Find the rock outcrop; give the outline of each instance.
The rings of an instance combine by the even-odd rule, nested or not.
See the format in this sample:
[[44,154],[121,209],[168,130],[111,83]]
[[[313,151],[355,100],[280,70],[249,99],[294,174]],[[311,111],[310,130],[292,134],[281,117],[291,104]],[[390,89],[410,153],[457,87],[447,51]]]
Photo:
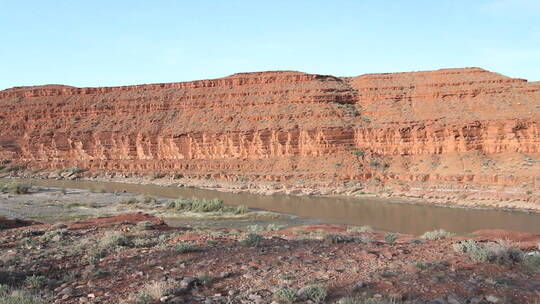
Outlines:
[[370,74],[346,78],[289,71],[242,73],[219,79],[177,83],[95,88],[80,88],[58,85],[12,88],[0,92],[0,160],[34,169],[82,168],[93,174],[112,172],[128,175],[148,175],[152,172],[163,174],[228,182],[249,182],[252,186],[272,182],[278,188],[304,187],[308,188],[333,187],[392,189],[405,195],[429,189],[477,189],[476,199],[493,198],[493,191],[518,194],[525,200],[534,199],[540,187],[540,83],[507,77],[478,68],[463,68],[409,73]]

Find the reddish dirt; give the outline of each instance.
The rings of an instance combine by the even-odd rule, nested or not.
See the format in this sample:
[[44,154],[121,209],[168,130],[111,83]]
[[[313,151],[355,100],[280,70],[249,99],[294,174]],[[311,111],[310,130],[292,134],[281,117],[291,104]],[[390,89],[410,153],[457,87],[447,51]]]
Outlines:
[[[400,235],[394,244],[384,241],[386,235],[378,232],[350,233],[345,227],[321,225],[298,227],[295,233],[290,230],[261,232],[264,238],[257,247],[249,247],[240,242],[246,235],[225,229],[188,231],[184,228],[166,228],[159,219],[140,214],[130,214],[113,217],[86,220],[87,227],[76,223],[67,223],[67,227],[57,231],[51,226],[45,225],[0,232],[1,242],[0,272],[5,276],[0,279],[13,284],[29,275],[43,275],[49,279],[47,287],[39,291],[54,303],[136,303],[122,301],[143,290],[148,282],[166,282],[179,288],[163,302],[172,303],[269,303],[275,299],[274,293],[278,288],[289,287],[297,288],[311,284],[323,285],[328,291],[328,296],[323,303],[334,303],[345,295],[364,299],[375,297],[393,298],[393,303],[425,303],[431,300],[441,300],[433,303],[496,303],[535,303],[539,298],[540,273],[510,261],[502,263],[475,262],[465,255],[456,253],[451,245],[464,238],[460,237],[437,240],[415,240],[409,235]],[[521,240],[529,243],[535,236],[503,231],[479,231],[480,236],[474,238],[483,242],[494,241],[507,235],[510,239],[509,244],[519,247]],[[103,244],[110,234],[120,232],[129,242]],[[134,224],[141,221],[149,221],[157,224],[160,229],[139,230]],[[96,253],[96,247],[103,251],[101,258],[91,265],[89,256]],[[187,252],[178,250],[177,245],[191,243],[193,250]],[[194,278],[194,284],[187,287],[181,287],[185,278]],[[341,235],[341,241],[324,241],[337,239],[335,235]]]
[[112,216],[87,219],[77,221],[66,224],[71,229],[87,229],[97,227],[113,227],[117,225],[135,225],[140,222],[144,222],[147,221],[152,223],[155,227],[166,226],[163,220],[147,214],[140,212],[135,212]]
[[[22,164],[32,170],[77,167],[90,170],[84,176],[148,176],[152,173],[189,179],[211,180],[213,184],[242,191],[259,190],[300,194],[354,193],[360,191],[380,192],[389,195],[458,202],[464,200],[505,202],[494,207],[511,207],[513,202],[526,209],[538,209],[540,198],[540,83],[506,77],[477,67],[406,73],[369,74],[356,77],[338,77],[289,71],[234,74],[224,78],[189,82],[118,87],[83,88],[55,85],[8,89],[0,92],[0,158],[7,168],[4,174],[16,174],[9,167]],[[238,187],[228,183],[242,183]]]
[[506,240],[519,243],[521,249],[528,249],[530,250],[536,248],[540,242],[540,235],[529,233],[524,232],[510,231],[498,229],[492,229],[488,230],[479,230],[474,232],[474,233],[485,239],[490,240],[500,239],[501,240]]

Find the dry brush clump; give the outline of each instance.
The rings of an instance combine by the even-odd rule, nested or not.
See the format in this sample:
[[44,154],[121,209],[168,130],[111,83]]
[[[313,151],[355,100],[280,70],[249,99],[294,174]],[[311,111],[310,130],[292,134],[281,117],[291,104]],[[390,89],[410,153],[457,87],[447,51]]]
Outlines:
[[448,232],[442,229],[438,229],[438,230],[429,231],[424,233],[420,238],[430,240],[436,240],[448,238],[455,236],[455,234],[453,233]]
[[454,250],[459,253],[468,255],[473,261],[482,262],[492,262],[501,264],[508,263],[521,263],[524,259],[524,253],[519,248],[512,246],[507,242],[504,241],[492,242],[485,244],[472,240],[466,240],[452,245]]

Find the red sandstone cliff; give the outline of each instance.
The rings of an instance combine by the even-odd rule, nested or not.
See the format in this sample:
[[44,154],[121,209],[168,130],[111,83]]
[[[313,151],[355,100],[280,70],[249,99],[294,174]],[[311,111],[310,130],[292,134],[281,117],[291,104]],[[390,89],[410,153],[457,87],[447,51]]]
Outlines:
[[26,164],[30,169],[53,169],[76,166],[96,173],[108,171],[148,175],[150,171],[192,178],[214,178],[218,181],[248,181],[254,184],[270,181],[277,182],[276,189],[282,185],[343,186],[387,188],[409,193],[430,187],[465,187],[488,190],[494,187],[522,195],[523,200],[533,200],[540,187],[540,83],[506,77],[477,67],[406,73],[370,74],[347,78],[287,71],[234,74],[225,78],[178,83],[96,88],[79,88],[57,85],[12,88],[0,92],[0,159]]

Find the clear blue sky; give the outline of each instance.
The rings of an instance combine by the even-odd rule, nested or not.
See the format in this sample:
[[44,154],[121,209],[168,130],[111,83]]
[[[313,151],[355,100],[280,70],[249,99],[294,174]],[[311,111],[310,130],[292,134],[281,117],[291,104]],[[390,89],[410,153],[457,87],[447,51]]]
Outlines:
[[273,1],[142,1],[60,0],[50,1],[0,0],[0,89],[16,86],[58,83],[79,86],[104,86],[193,80],[220,77],[237,72],[287,69],[341,76],[351,76],[374,72],[414,71],[450,67],[478,66],[513,77],[525,78],[534,81],[540,80],[540,0],[507,0],[343,1],[333,0]]

